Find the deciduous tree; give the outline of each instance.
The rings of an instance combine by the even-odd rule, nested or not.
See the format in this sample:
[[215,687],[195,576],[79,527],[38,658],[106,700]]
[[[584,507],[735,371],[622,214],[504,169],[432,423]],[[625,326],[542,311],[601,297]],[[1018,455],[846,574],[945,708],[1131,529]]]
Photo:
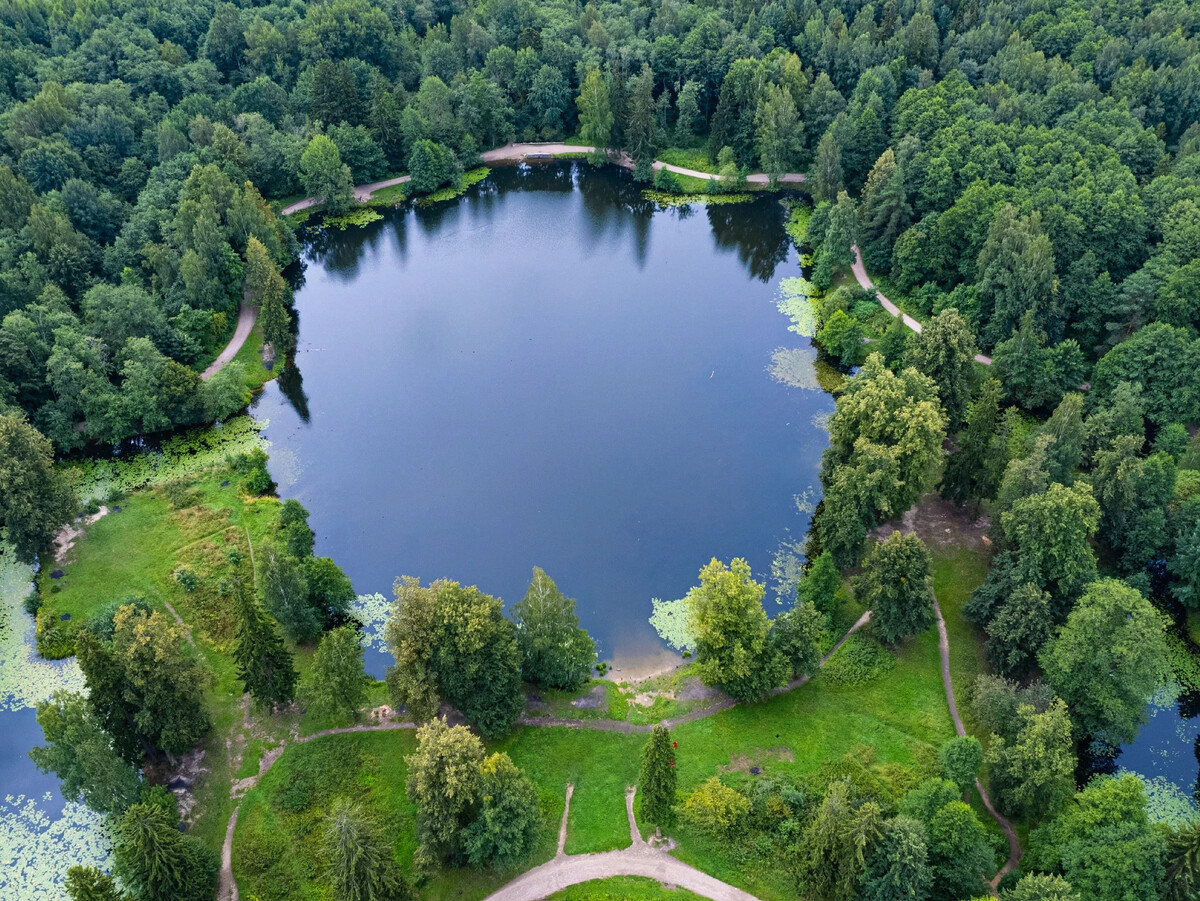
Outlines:
[[893,644],[927,629],[934,623],[929,553],[918,536],[893,532],[888,538],[874,546],[864,562],[862,574],[856,587],[863,604],[872,611],[872,625],[875,632],[886,642]]
[[478,793],[480,801],[479,811],[474,821],[465,830],[464,839],[467,857],[473,865],[481,866],[488,864],[499,870],[509,869],[525,858],[532,849],[540,826],[540,813],[536,788],[523,771],[516,767],[506,753],[494,753],[482,761],[479,772]]
[[318,644],[304,689],[304,695],[310,709],[318,716],[355,719],[366,697],[366,680],[362,645],[357,628],[351,626],[343,626],[326,633]]
[[526,680],[564,690],[576,689],[588,679],[596,660],[595,644],[586,631],[580,628],[574,599],[565,597],[553,581],[541,568],[534,567],[532,580],[524,597],[512,610],[512,617],[516,625],[516,635],[522,658],[522,675]]
[[20,559],[31,563],[40,551],[47,547],[58,529],[69,520],[78,503],[71,485],[64,474],[54,467],[54,455],[51,443],[18,413],[2,413],[0,417],[0,523]]
[[1116,743],[1131,741],[1145,718],[1147,704],[1169,670],[1163,617],[1139,591],[1113,578],[1093,581],[1075,606],[1059,634],[1044,647],[1038,658],[1048,682],[1070,707],[1078,735],[1096,735]]

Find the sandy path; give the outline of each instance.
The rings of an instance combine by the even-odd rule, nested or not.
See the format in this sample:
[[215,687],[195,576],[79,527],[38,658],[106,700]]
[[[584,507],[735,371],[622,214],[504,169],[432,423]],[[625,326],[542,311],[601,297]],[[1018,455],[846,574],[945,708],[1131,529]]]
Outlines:
[[[565,154],[594,153],[595,147],[568,144],[557,142],[512,143],[483,152],[480,157],[484,163],[520,160],[527,158],[548,158]],[[360,203],[367,202],[375,191],[410,181],[412,176],[404,175],[377,182],[356,186],[354,190],[355,200]],[[664,169],[677,174],[705,180],[712,178],[721,180],[722,176],[669,164],[656,160],[653,164],[654,171]],[[317,205],[317,198],[309,197],[283,208],[280,214],[286,216]],[[803,173],[785,173],[779,179],[780,184],[799,184],[804,182],[806,177]],[[747,182],[753,184],[769,184],[769,176],[764,173],[756,173],[747,176]],[[627,154],[610,157],[612,162],[630,169],[635,166]]]
[[[859,285],[866,290],[875,292],[878,299],[887,312],[894,317],[899,317],[908,328],[919,335],[922,331],[922,326],[920,322],[906,314],[878,290],[866,272],[862,258],[857,245],[852,245],[855,259],[852,265],[852,271]],[[974,360],[983,365],[992,365],[992,358],[982,354],[977,354]]]
[[[949,709],[957,735],[965,736],[966,732],[956,704],[950,668],[948,631],[939,604],[934,596],[933,601],[939,638],[939,648],[942,676]],[[994,893],[1003,876],[1017,868],[1023,854],[1016,831],[1010,822],[996,810],[983,784],[977,778],[976,788],[985,807],[1004,832],[1008,841],[1010,852],[1009,858],[990,883]]]
[[201,376],[202,380],[208,380],[218,372],[238,354],[251,332],[257,319],[258,308],[243,300],[239,310],[239,314],[234,334],[229,342],[213,362],[204,371]]
[[[633,734],[652,732],[653,725],[632,724],[627,721],[521,717],[517,724],[534,727],[566,727]],[[232,848],[238,811],[236,806],[230,819],[222,849],[219,901],[238,901],[237,886],[232,873]],[[664,874],[662,881],[673,882],[717,900],[753,901],[753,897],[716,880],[668,856],[670,862],[737,894],[715,895],[696,887],[698,883],[690,876],[691,883],[675,879],[678,873]],[[404,721],[390,721],[378,724],[366,724],[330,729],[294,739],[297,744],[331,735],[418,728],[415,723]],[[239,798],[254,787],[271,768],[286,746],[284,741],[261,760],[259,773],[235,783],[231,788],[231,796]],[[716,704],[662,722],[670,728],[708,717],[737,705],[737,701],[725,696]],[[867,611],[856,621],[818,665],[823,667],[854,633],[870,620],[871,612]],[[644,875],[659,879],[658,871],[618,870],[596,876],[589,876],[564,883],[562,887],[606,875]],[[555,860],[568,859],[565,853],[567,814],[565,809],[560,827],[558,853]],[[804,676],[770,692],[770,696],[782,694],[804,685],[812,677]],[[641,839],[636,827],[630,794],[627,798],[627,812],[630,819],[631,836],[636,845]],[[579,862],[586,858],[599,858],[607,855],[571,855],[572,867],[592,867]],[[567,785],[568,808],[574,785]],[[633,849],[620,852],[606,852],[606,854],[625,854]],[[493,898],[504,899],[509,897],[498,893]],[[522,880],[523,875],[509,885],[515,885]],[[523,895],[512,895],[513,899],[527,897]],[[657,867],[658,856],[651,861]],[[530,898],[541,898],[545,895],[535,895]],[[550,894],[558,888],[544,893]]]
[[552,860],[528,871],[487,897],[484,901],[536,901],[575,884],[617,876],[640,876],[657,880],[661,883],[683,887],[697,894],[719,901],[757,901],[755,896],[720,881],[670,856],[669,851],[674,845],[669,840],[664,843],[647,843],[641,838],[634,812],[635,787],[630,787],[626,794],[626,808],[630,827],[631,845],[623,850],[575,855],[564,854],[567,818],[573,786],[567,785],[567,801],[559,836],[559,852]]

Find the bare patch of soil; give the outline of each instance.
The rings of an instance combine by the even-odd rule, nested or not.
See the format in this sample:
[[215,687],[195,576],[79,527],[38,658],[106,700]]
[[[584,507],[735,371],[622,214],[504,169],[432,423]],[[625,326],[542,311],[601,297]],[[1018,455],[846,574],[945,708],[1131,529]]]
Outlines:
[[63,563],[67,554],[74,546],[75,542],[85,534],[86,527],[96,522],[110,512],[108,506],[101,506],[97,513],[76,518],[75,522],[63,526],[54,537],[53,543],[55,560],[59,563]]
[[981,512],[977,519],[971,520],[969,507],[960,507],[934,493],[926,495],[897,520],[892,520],[879,526],[871,532],[871,537],[879,542],[896,530],[904,534],[917,534],[928,547],[935,548],[958,547],[973,550],[989,550],[993,544],[987,534],[991,525],[989,515]]

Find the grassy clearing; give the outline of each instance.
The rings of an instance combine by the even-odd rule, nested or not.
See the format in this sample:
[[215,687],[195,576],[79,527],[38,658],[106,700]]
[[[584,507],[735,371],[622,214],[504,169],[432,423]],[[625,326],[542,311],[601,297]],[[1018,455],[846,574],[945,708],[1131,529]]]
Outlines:
[[980,631],[964,617],[962,609],[976,587],[984,581],[989,561],[984,554],[965,548],[934,548],[932,569],[934,589],[946,623],[950,647],[951,673],[957,696],[961,696],[958,706],[968,733],[977,734],[969,704],[965,703],[965,696],[977,675],[989,671],[983,637]]
[[372,205],[395,205],[404,202],[409,196],[408,191],[409,183],[401,183],[381,188],[371,193],[369,201]]
[[546,901],[699,901],[703,896],[697,895],[685,889],[668,889],[656,880],[640,877],[614,877],[606,879],[595,880],[570,887],[547,897]]
[[266,382],[275,378],[278,374],[279,361],[273,369],[268,369],[263,361],[262,352],[264,342],[260,325],[256,323],[248,338],[234,358],[234,362],[240,363],[244,366],[246,377],[246,386],[253,391],[260,389]]
[[667,164],[702,172],[717,173],[717,165],[710,160],[706,148],[701,147],[691,148],[672,147],[658,151],[656,155],[657,159]]

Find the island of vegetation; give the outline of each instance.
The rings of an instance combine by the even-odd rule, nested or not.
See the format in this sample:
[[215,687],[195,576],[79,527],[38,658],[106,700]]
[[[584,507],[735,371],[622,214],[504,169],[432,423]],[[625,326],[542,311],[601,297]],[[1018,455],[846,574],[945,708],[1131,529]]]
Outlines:
[[[465,0],[61,3],[15,0],[0,10],[0,580],[5,631],[34,616],[36,655],[77,668],[40,693],[15,687],[34,658],[5,654],[5,695],[35,708],[43,735],[32,761],[101,819],[110,853],[99,864],[60,859],[49,890],[76,901],[743,898],[825,901],[1184,901],[1200,897],[1200,819],[1194,801],[1134,773],[1080,765],[1135,738],[1156,693],[1200,690],[1193,633],[1200,578],[1200,8],[1181,0],[769,0],[588,0]],[[413,196],[448,200],[487,177],[483,163],[574,152],[591,165],[624,164],[659,202],[705,202],[754,190],[783,191],[818,347],[840,374],[796,603],[771,618],[746,560],[697,560],[696,586],[654,615],[688,660],[679,669],[633,685],[608,679],[571,600],[536,567],[524,597],[510,606],[476,586],[397,575],[393,599],[359,596],[336,561],[319,555],[305,506],[276,496],[257,425],[242,414],[256,389],[292,364],[296,262],[307,229],[356,226]],[[365,646],[394,655],[384,681],[365,676]],[[158,453],[104,455],[114,444],[154,440]],[[0,876],[9,898],[43,891]]]

